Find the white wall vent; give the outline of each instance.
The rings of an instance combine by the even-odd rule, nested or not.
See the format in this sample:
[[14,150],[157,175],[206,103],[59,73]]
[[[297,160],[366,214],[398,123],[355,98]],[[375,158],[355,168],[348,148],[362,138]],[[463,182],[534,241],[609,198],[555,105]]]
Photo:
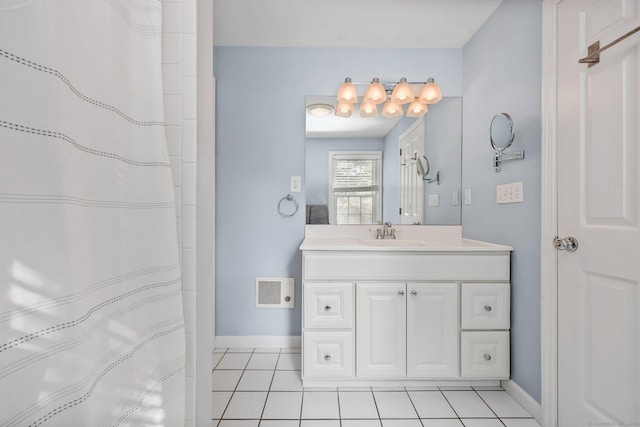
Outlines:
[[294,308],[294,278],[256,278],[255,297],[255,303],[258,308]]

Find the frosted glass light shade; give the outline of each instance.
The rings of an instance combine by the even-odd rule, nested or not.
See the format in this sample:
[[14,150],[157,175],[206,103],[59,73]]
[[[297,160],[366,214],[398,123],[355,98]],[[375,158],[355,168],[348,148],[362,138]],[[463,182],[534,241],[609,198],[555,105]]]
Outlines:
[[414,95],[411,87],[405,78],[401,78],[399,83],[395,87],[392,93],[391,98],[397,105],[401,105],[409,103],[413,101]]
[[352,114],[354,110],[353,104],[351,103],[339,103],[336,108],[335,115],[341,117],[350,117]]
[[365,93],[363,103],[375,104],[379,104],[386,101],[387,97],[386,92],[382,84],[380,83],[378,78],[374,78]]
[[418,100],[414,100],[409,106],[407,112],[407,117],[420,117],[424,115],[427,111],[428,109],[427,105],[422,103]]
[[363,117],[373,117],[377,116],[377,108],[375,104],[363,102],[360,107],[360,116]]
[[384,105],[382,112],[383,117],[392,118],[401,116],[403,113],[402,107],[394,102],[393,100],[388,100]]
[[433,78],[429,78],[425,84],[422,89],[419,97],[419,101],[424,104],[434,104],[441,100],[442,96],[441,91],[439,85],[435,82]]
[[349,104],[357,103],[357,94],[356,89],[350,78],[346,78],[344,83],[341,86],[338,92],[337,99],[339,103],[351,103]]

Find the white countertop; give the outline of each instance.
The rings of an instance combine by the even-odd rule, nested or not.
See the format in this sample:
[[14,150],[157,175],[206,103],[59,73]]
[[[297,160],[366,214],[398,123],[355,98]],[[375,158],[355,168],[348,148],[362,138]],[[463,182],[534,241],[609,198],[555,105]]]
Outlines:
[[307,225],[305,229],[305,238],[300,247],[304,251],[358,251],[391,252],[499,252],[512,251],[513,247],[463,238],[460,226],[413,226],[393,225],[396,232],[396,239],[376,239],[378,225],[356,226]]

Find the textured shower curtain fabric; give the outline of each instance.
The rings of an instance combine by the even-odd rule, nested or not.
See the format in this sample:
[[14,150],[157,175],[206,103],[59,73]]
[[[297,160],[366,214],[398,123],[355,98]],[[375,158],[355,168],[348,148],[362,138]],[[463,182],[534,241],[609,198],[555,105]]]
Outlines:
[[184,327],[173,185],[164,132],[161,56],[162,3],[157,0],[0,0],[0,426],[182,426],[184,422]]

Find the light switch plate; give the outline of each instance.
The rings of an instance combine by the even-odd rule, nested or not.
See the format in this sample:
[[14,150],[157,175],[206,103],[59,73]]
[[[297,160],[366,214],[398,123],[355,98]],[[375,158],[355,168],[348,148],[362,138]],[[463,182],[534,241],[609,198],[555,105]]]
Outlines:
[[290,191],[293,192],[300,192],[301,190],[301,176],[291,176],[290,183]]
[[522,181],[500,185],[496,186],[496,203],[499,204],[515,203],[519,203],[523,202],[523,182]]
[[471,205],[472,203],[471,193],[471,189],[465,189],[464,192],[464,204],[467,205]]

